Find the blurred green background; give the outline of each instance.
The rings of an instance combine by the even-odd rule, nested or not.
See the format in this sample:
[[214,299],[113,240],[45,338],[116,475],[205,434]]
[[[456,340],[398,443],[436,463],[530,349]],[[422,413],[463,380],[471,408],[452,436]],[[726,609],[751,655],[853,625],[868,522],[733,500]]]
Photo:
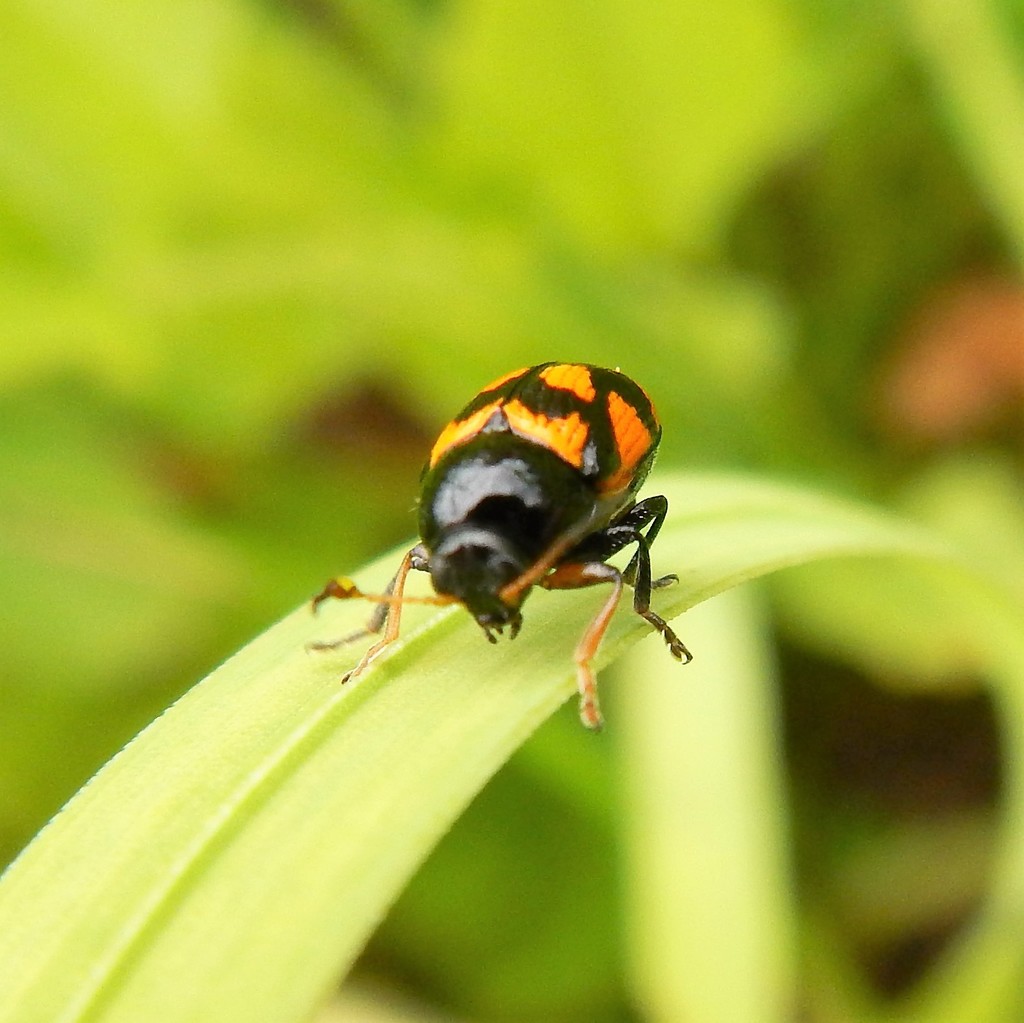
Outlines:
[[[1024,8],[1014,0],[724,0],[716,5],[648,0],[497,4],[473,0],[216,0],[138,5],[1,0],[0,14],[0,858],[6,863],[98,766],[197,678],[336,574],[412,536],[418,471],[435,431],[482,383],[515,366],[557,358],[620,366],[651,391],[666,427],[659,468],[743,468],[882,503],[943,528],[1018,590],[1024,578],[1021,418],[1024,366]],[[873,602],[870,579],[832,572],[832,601],[796,578],[771,591],[786,790],[776,813],[789,835],[801,927],[801,1020],[864,1019],[915,989],[968,926],[986,893],[1006,771],[1002,713],[970,666],[904,631],[916,597],[897,610]],[[485,790],[419,875],[368,948],[359,975],[447,1019],[578,1021],[642,1020],[625,965],[614,742],[585,736],[568,707]]]

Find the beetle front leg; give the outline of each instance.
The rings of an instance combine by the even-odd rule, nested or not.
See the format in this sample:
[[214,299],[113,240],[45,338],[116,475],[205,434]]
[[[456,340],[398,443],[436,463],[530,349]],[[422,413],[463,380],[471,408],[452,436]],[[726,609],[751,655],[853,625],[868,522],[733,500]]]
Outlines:
[[341,679],[343,684],[361,673],[384,649],[398,638],[405,584],[410,570],[428,570],[427,554],[422,545],[417,545],[405,554],[396,573],[380,596],[364,594],[348,579],[336,579],[329,581],[322,592],[312,599],[312,608],[314,613],[321,603],[328,599],[348,599],[361,598],[379,601],[371,617],[364,627],[338,640],[330,641],[317,641],[307,644],[307,649],[319,651],[332,650],[366,636],[378,634],[383,629],[384,635],[364,653],[358,664]]
[[612,584],[613,591],[586,629],[574,652],[577,675],[577,685],[580,701],[579,712],[583,725],[594,731],[598,731],[604,726],[599,707],[596,679],[591,664],[620,599],[623,587],[622,574],[615,568],[602,562],[561,565],[539,583],[546,589],[561,589],[580,588],[607,582]]

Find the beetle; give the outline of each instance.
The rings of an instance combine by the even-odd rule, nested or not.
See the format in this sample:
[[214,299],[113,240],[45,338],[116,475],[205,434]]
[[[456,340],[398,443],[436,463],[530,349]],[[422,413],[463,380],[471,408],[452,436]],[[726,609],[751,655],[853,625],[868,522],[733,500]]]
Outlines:
[[[440,433],[422,471],[419,510],[420,541],[407,552],[383,594],[366,594],[346,577],[333,578],[312,601],[314,611],[327,599],[365,598],[378,604],[366,627],[338,641],[310,644],[313,649],[331,649],[360,638],[383,633],[342,681],[361,674],[398,636],[402,603],[462,604],[493,643],[507,626],[511,639],[521,630],[523,603],[532,588],[569,589],[608,583],[612,591],[585,631],[574,652],[582,723],[595,731],[603,725],[591,663],[627,584],[633,588],[633,610],[663,636],[671,656],[686,664],[692,656],[669,624],[651,608],[651,591],[678,580],[673,574],[652,580],[650,548],[665,519],[669,505],[666,496],[636,497],[654,461],[662,430],[650,398],[640,386],[622,372],[582,363],[549,362],[507,373],[485,386]],[[411,570],[430,573],[434,596],[405,597],[406,580]],[[636,548],[624,571],[606,563],[610,557],[633,544]]]

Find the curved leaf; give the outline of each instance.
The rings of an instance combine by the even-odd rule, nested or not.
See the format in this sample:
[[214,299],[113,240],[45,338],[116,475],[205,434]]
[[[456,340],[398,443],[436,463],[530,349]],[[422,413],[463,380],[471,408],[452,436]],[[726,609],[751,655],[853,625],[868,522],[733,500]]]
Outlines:
[[[352,686],[336,684],[360,649],[310,655],[305,642],[346,632],[366,613],[357,603],[335,605],[315,619],[305,607],[286,617],[195,687],[108,764],[45,829],[0,882],[0,1021],[183,1021],[196,1019],[286,1021],[303,1019],[348,966],[409,876],[464,806],[531,731],[573,692],[571,649],[599,594],[539,592],[531,597],[520,641],[489,647],[461,609],[408,608],[404,639]],[[656,594],[658,608],[670,616],[730,586],[781,567],[834,555],[898,555],[949,560],[942,545],[908,526],[844,503],[746,478],[661,478],[673,510],[656,546],[656,571],[677,570],[681,584]],[[598,660],[604,664],[649,630],[623,608],[613,623]],[[382,583],[395,563],[391,556],[358,575],[368,587]]]

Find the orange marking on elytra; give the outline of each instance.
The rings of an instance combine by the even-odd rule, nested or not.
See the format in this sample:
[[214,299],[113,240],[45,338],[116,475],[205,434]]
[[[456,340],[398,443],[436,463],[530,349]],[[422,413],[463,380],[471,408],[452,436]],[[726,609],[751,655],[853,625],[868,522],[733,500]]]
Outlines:
[[576,411],[565,417],[550,417],[542,413],[533,411],[516,399],[503,405],[503,410],[513,431],[520,436],[536,441],[578,469],[582,467],[584,449],[589,436],[589,428]]
[[583,401],[592,402],[596,393],[589,370],[585,366],[572,364],[558,364],[545,368],[540,375],[541,379],[552,388],[570,391]]
[[452,421],[444,428],[434,444],[430,456],[429,464],[432,468],[450,449],[469,440],[480,431],[494,412],[501,407],[500,401],[495,401],[476,411],[464,419]]
[[641,420],[633,406],[612,390],[607,398],[609,419],[613,432],[616,449],[620,459],[620,465],[616,472],[600,482],[601,492],[614,492],[627,487],[638,464],[650,450],[653,439],[651,433]]
[[529,367],[524,367],[505,374],[492,381],[480,390],[481,394],[494,390],[500,387],[504,384],[523,375],[528,371]]

